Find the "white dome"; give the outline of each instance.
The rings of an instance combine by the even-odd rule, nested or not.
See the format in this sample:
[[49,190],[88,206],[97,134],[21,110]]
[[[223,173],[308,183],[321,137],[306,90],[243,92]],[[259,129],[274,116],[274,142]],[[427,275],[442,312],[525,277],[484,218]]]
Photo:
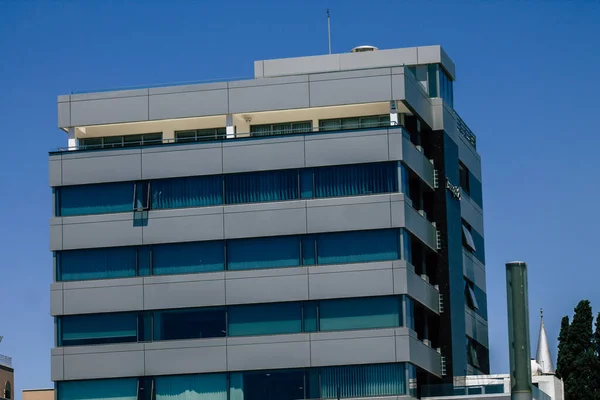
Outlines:
[[537,363],[538,362],[534,359],[532,359],[531,362],[531,372],[533,376],[542,375],[543,373],[543,371],[541,365]]

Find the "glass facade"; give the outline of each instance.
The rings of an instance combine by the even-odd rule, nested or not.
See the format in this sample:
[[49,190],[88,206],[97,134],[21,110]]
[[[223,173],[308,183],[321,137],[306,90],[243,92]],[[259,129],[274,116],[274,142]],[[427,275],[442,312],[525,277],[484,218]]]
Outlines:
[[356,117],[321,120],[319,122],[319,130],[322,131],[349,130],[356,129],[364,129],[390,126],[390,117],[389,113],[384,115],[379,115]]
[[411,301],[407,296],[392,296],[370,297],[297,302],[266,303],[260,304],[150,311],[66,316],[58,317],[58,346],[70,346],[191,339],[300,333],[305,332],[374,329],[404,326],[414,329],[414,316],[412,311],[407,311],[406,318],[403,318],[403,301]]
[[412,380],[413,365],[406,363],[394,363],[392,364],[371,364],[334,367],[232,372],[226,373],[199,374],[163,376],[151,378],[104,379],[58,382],[56,396],[57,400],[126,400],[151,399],[152,396],[144,397],[142,390],[154,389],[155,400],[289,400],[373,397],[405,395],[410,393],[406,379]]
[[299,235],[218,241],[194,242],[167,244],[60,251],[56,252],[56,281],[90,280],[153,275],[166,275],[209,272],[227,270],[241,270],[290,267],[305,265],[320,265],[383,261],[400,259],[401,237],[409,237],[404,229],[390,229],[340,232],[311,235]]
[[55,189],[56,203],[55,216],[68,216],[126,212],[142,209],[170,209],[212,206],[226,204],[237,204],[317,198],[366,195],[398,192],[399,162],[370,163],[327,167],[256,172],[166,179],[138,182],[126,182],[59,187]]
[[65,186],[55,189],[58,196],[57,200],[56,215],[65,216],[96,214],[133,211],[134,183],[128,182],[118,182],[120,183],[99,184],[72,186]]
[[162,144],[163,137],[162,133],[150,133],[146,134],[139,134],[120,136],[100,137],[96,138],[80,139],[79,144],[79,149],[91,150],[96,149],[127,147],[132,147],[148,145]]
[[156,245],[152,246],[152,257],[151,262],[153,275],[165,275],[195,273],[218,271],[225,269],[225,264],[224,245],[222,241],[207,241],[205,242],[194,242],[167,244]]
[[449,106],[453,108],[453,82],[452,80],[444,69],[440,67],[439,70],[439,81],[440,97],[444,99],[448,104]]
[[226,138],[226,127],[221,128],[199,129],[195,130],[175,131],[175,141],[178,143],[188,142],[220,140]]
[[57,253],[57,266],[56,281],[88,280],[133,277],[136,276],[138,247],[115,247],[113,248],[107,248],[76,250],[64,251]]
[[74,346],[94,344],[102,344],[134,342],[138,341],[137,330],[138,330],[137,313],[113,313],[109,314],[96,314],[72,316],[63,317],[59,319],[59,346]]
[[300,122],[283,123],[275,124],[253,125],[250,126],[250,132],[251,136],[268,136],[312,132],[312,121],[302,121]]

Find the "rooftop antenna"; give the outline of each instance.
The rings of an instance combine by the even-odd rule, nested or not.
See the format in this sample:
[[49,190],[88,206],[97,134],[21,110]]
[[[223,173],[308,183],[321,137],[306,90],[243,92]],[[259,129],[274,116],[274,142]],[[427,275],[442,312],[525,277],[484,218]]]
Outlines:
[[330,15],[330,11],[331,10],[327,9],[327,15],[328,33],[328,44],[329,54],[332,54],[331,45],[331,34]]

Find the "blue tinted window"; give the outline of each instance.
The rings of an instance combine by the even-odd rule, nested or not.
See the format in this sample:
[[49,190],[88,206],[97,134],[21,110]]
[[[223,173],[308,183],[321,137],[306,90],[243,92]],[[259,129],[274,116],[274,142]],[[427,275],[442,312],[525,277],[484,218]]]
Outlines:
[[60,341],[62,346],[68,346],[131,342],[137,342],[137,313],[115,313],[113,314],[103,314],[72,316],[65,316],[61,318],[61,336]]
[[151,273],[150,269],[151,261],[151,246],[142,246],[137,248],[137,261],[138,269],[137,276],[149,276]]
[[469,196],[475,203],[479,205],[479,207],[483,208],[482,195],[482,185],[480,181],[469,171],[469,175],[470,191]]
[[226,204],[232,204],[277,201],[298,199],[298,174],[297,170],[283,170],[279,171],[272,171],[225,175]]
[[152,208],[157,209],[166,209],[192,207],[199,207],[217,205],[223,203],[222,195],[223,193],[223,182],[221,176],[206,176],[199,177],[168,179],[152,181],[151,185],[152,201]]
[[75,381],[65,381],[57,383],[57,400],[137,400],[137,396],[138,378],[128,378],[126,379],[103,379]]
[[316,265],[316,256],[315,258],[316,250],[316,236],[312,235],[306,235],[302,237],[301,241],[302,249],[302,265]]
[[136,275],[136,247],[116,247],[114,248],[107,248],[63,251],[58,254],[58,269],[57,280],[61,281],[84,280],[115,278],[132,277]]
[[227,374],[221,374],[182,375],[178,376],[164,376],[155,378],[156,400],[227,400]]
[[294,302],[296,303],[282,303],[253,305],[233,307],[228,310],[228,336],[262,335],[292,333],[301,332],[302,326],[302,303]]
[[411,297],[405,296],[404,295],[405,309],[406,316],[405,320],[404,325],[410,329],[413,330],[415,329],[414,324],[414,302]]
[[304,169],[300,170],[301,195],[301,198],[305,199],[309,199],[314,197],[314,173],[313,169],[307,168],[309,169]]
[[405,366],[402,362],[397,364],[387,364],[367,365],[321,368],[321,398],[336,398],[338,395],[338,387],[340,398],[347,398],[400,395],[406,393],[406,387]]
[[230,400],[296,400],[305,398],[304,381],[304,370],[280,370],[276,371],[258,371],[230,373]]
[[59,198],[59,205],[58,210],[60,216],[67,216],[132,211],[133,207],[134,184],[129,182],[117,183],[74,186],[67,186],[58,188]]
[[234,240],[227,242],[227,257],[229,270],[235,270],[265,268],[276,268],[294,266],[300,266],[300,245],[298,236],[284,236],[280,237],[276,237],[249,239]]
[[304,321],[303,332],[316,332],[318,329],[318,304],[315,300],[310,302],[304,302],[303,317]]
[[154,317],[154,340],[168,340],[187,339],[204,338],[225,337],[226,325],[225,308],[206,308],[202,309],[186,309],[155,312]]
[[221,241],[209,241],[207,242],[198,242],[182,243],[159,245],[153,246],[153,275],[197,273],[224,270],[224,243]]
[[374,261],[389,260],[399,259],[399,238],[397,229],[383,230],[345,232],[324,234],[317,237],[318,264],[333,264]]
[[436,64],[430,64],[426,67],[428,67],[427,71],[428,75],[428,88],[429,96],[433,98],[438,97],[438,88],[437,79],[438,65]]
[[481,262],[485,264],[484,238],[474,229],[472,228],[470,231],[475,247],[476,250],[473,253]]
[[388,193],[398,191],[398,175],[397,164],[393,162],[384,163],[364,164],[328,167],[315,169],[315,197],[327,197],[348,196],[365,195],[379,193]]
[[359,298],[320,301],[319,318],[320,331],[325,331],[398,327],[401,323],[401,298],[395,296],[393,297]]

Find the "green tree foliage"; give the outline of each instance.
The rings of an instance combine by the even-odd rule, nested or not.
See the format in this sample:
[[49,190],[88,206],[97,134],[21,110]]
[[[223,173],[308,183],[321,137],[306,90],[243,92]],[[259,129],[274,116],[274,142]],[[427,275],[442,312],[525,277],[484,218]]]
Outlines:
[[600,324],[597,318],[596,323],[596,332],[593,331],[593,315],[589,301],[581,300],[575,309],[573,319],[569,325],[569,317],[563,317],[559,337],[559,351],[557,365],[557,372],[562,378],[564,382],[566,400],[600,400],[600,355],[599,351],[600,345]]
[[569,347],[568,337],[569,321],[569,316],[564,316],[561,321],[561,326],[558,339],[559,340],[558,349],[557,365],[556,372],[559,377],[563,378],[569,375],[569,366],[571,366],[573,362],[572,357],[572,353]]

